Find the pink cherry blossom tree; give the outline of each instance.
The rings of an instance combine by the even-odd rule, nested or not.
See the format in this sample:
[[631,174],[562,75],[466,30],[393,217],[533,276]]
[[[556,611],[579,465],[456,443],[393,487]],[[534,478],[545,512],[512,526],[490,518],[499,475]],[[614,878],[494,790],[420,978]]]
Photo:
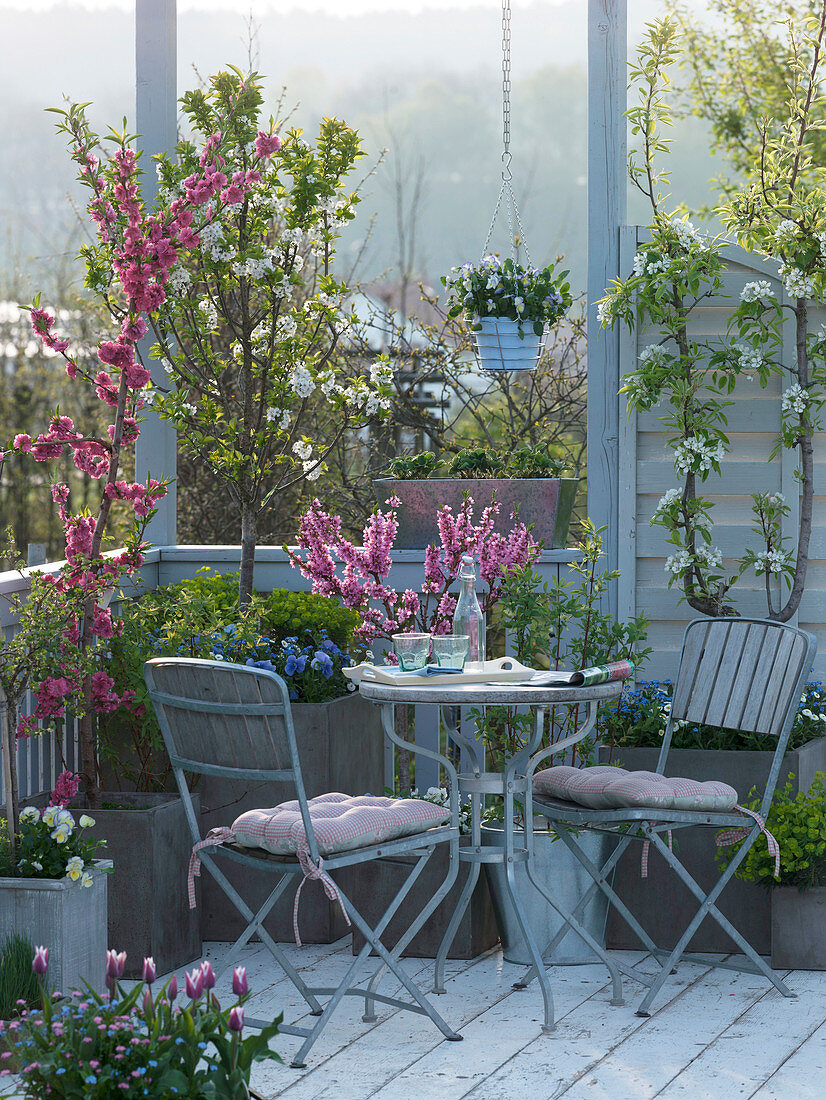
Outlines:
[[[97,640],[111,637],[122,628],[107,606],[112,590],[123,577],[133,574],[143,561],[145,526],[166,490],[163,483],[151,478],[142,484],[123,478],[125,458],[138,437],[150,372],[140,360],[137,343],[149,329],[144,315],[163,306],[169,274],[181,250],[198,241],[193,228],[193,211],[207,202],[220,203],[224,180],[216,167],[221,136],[216,135],[185,194],[157,213],[146,210],[140,198],[138,156],[126,134],[113,134],[108,153],[88,125],[83,107],[75,105],[60,113],[59,130],[67,134],[80,179],[93,193],[88,206],[100,241],[106,243],[116,278],[108,287],[110,311],[120,321],[117,336],[100,340],[98,351],[100,369],[90,369],[72,356],[69,339],[54,332],[55,318],[35,300],[30,311],[33,330],[45,346],[63,357],[68,378],[91,388],[111,411],[112,421],[103,435],[86,432],[56,410],[46,431],[34,436],[19,431],[0,458],[29,456],[42,464],[56,461],[69,447],[76,467],[101,486],[96,513],[72,510],[68,486],[58,483],[51,490],[65,532],[66,560],[55,575],[41,574],[32,581],[33,597],[20,607],[20,628],[13,644],[26,653],[36,704],[33,714],[17,721],[17,736],[28,736],[42,723],[59,723],[68,711],[80,719],[81,775],[90,806],[99,798],[99,778],[93,715],[131,701],[114,690],[114,682],[101,665]],[[105,537],[115,506],[128,508],[132,524],[124,549],[117,553],[105,551]],[[242,195],[249,184],[243,179],[236,184]]]

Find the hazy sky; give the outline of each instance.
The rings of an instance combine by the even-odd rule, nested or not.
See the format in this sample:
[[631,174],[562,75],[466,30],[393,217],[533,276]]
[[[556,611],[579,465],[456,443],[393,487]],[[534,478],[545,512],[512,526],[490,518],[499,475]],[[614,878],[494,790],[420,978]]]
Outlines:
[[[416,13],[421,11],[439,9],[498,8],[502,0],[178,0],[178,11],[200,10],[235,11],[256,15],[277,12],[324,10],[325,13],[342,17],[360,15],[370,12],[383,12],[400,11]],[[45,10],[56,5],[59,0],[0,0],[0,9],[35,10]],[[134,10],[134,0],[77,0],[77,5],[91,10],[113,8],[124,10]],[[524,7],[536,0],[511,0],[513,7]],[[546,2],[557,3],[563,0],[546,0]],[[584,7],[588,0],[580,0]]]

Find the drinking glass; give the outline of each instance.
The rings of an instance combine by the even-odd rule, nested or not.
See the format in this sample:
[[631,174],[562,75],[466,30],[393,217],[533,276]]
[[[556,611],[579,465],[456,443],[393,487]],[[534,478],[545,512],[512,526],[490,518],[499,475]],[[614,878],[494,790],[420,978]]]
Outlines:
[[469,651],[469,636],[465,634],[447,634],[445,635],[433,635],[432,641],[434,661],[439,665],[449,668],[464,669],[465,662]]
[[401,633],[392,635],[394,650],[398,658],[400,667],[404,671],[410,671],[423,668],[427,665],[430,649],[431,635],[418,633]]

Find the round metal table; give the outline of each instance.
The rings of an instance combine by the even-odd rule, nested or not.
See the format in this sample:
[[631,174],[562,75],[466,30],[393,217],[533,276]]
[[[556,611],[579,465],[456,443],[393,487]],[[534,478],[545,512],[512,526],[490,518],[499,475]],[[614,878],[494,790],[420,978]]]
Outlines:
[[[471,844],[459,849],[459,860],[471,864],[470,873],[438,951],[435,964],[434,993],[444,993],[444,962],[484,863],[504,863],[506,886],[533,961],[528,975],[538,977],[543,995],[545,1011],[544,1031],[554,1030],[553,994],[542,955],[515,886],[514,871],[516,863],[526,862],[529,877],[553,908],[607,965],[614,984],[614,1002],[621,1002],[621,986],[618,969],[604,949],[571,914],[565,912],[532,878],[533,829],[525,828],[525,842],[516,842],[513,823],[516,801],[524,801],[535,770],[542,760],[565,751],[593,731],[599,703],[618,697],[622,690],[622,680],[592,686],[536,687],[504,683],[421,685],[387,684],[360,680],[360,694],[380,706],[384,731],[393,744],[404,746],[395,731],[394,704],[437,704],[450,739],[462,748],[471,770],[456,772],[459,801],[471,800]],[[503,772],[484,771],[484,749],[481,743],[461,730],[461,706],[521,705],[534,707],[535,717],[531,738],[521,750],[508,759]],[[540,748],[548,712],[553,706],[575,706],[585,704],[585,719],[573,733],[550,747]],[[497,794],[504,798],[504,847],[482,846],[481,819],[484,795]],[[455,769],[443,755],[425,750],[425,755],[439,759],[450,776]],[[525,988],[526,980],[515,983],[515,988]]]

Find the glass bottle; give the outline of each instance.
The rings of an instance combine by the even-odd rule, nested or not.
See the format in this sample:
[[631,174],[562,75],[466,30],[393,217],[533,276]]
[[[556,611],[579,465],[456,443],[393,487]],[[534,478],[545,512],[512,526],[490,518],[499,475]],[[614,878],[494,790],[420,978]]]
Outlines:
[[486,631],[485,616],[480,606],[476,592],[476,572],[473,556],[465,555],[462,559],[459,575],[461,588],[453,618],[453,633],[461,635],[467,635],[469,639],[469,649],[465,667],[466,671],[483,671],[486,658]]

